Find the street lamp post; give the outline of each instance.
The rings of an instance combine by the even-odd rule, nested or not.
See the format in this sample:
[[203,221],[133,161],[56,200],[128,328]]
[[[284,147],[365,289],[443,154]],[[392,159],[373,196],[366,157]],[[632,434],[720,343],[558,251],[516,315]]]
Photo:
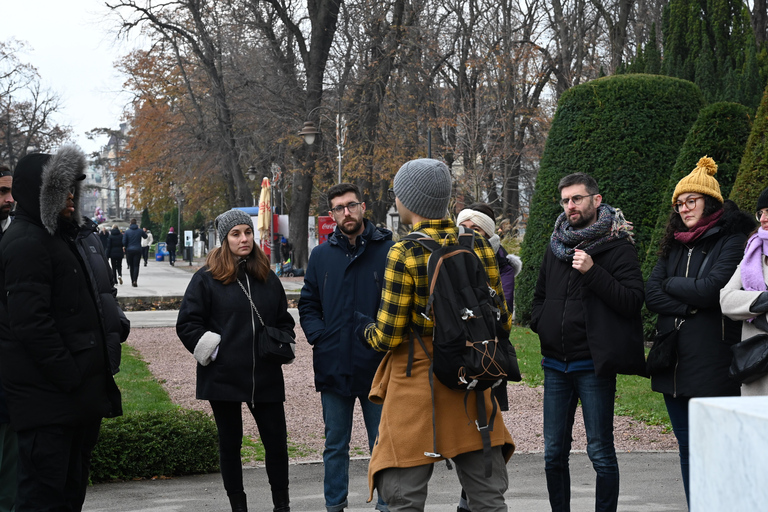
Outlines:
[[[342,182],[342,162],[344,146],[346,140],[347,130],[345,115],[338,113],[336,115],[336,138],[338,166],[338,183]],[[305,121],[302,129],[299,133],[308,145],[312,145],[315,141],[317,135],[321,133],[315,126],[314,122],[310,121]],[[309,114],[320,108],[328,108],[320,105]]]

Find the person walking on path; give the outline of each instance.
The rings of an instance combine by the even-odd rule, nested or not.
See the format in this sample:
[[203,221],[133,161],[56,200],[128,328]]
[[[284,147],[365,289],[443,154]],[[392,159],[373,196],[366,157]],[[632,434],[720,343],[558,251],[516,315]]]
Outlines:
[[113,276],[113,280],[122,285],[123,284],[122,273],[122,262],[124,255],[123,235],[117,225],[113,225],[108,239],[107,248],[107,255],[111,264]]
[[[623,360],[640,375],[645,373],[641,311],[644,295],[642,274],[628,225],[619,211],[602,202],[597,182],[588,174],[576,173],[562,178],[558,185],[563,211],[558,217],[539,272],[532,305],[531,328],[540,338],[544,374],[543,427],[546,483],[552,512],[569,511],[571,498],[569,460],[575,411],[580,400],[588,439],[587,452],[596,473],[595,508],[597,512],[616,511],[619,497],[619,468],[615,452],[613,431],[617,362]],[[617,339],[634,347],[624,353],[612,353],[605,347],[618,344]]]
[[[327,194],[329,210],[337,225],[327,241],[314,249],[308,265],[298,306],[302,328],[312,346],[315,388],[320,393],[325,427],[325,448],[323,453],[325,506],[328,512],[338,512],[348,507],[349,467],[349,448],[355,402],[360,402],[369,442],[369,450],[373,449],[381,415],[381,406],[368,400],[372,379],[384,355],[364,346],[355,338],[353,318],[355,309],[373,317],[378,310],[387,252],[393,244],[391,231],[376,227],[364,218],[365,208],[359,188],[354,184],[343,183],[330,188]],[[386,506],[380,497],[375,509],[386,511]]]
[[64,145],[54,154],[33,153],[20,159],[14,171],[13,192],[18,204],[15,219],[0,243],[0,368],[7,395],[12,427],[17,431],[19,450],[17,512],[52,510],[81,511],[89,478],[90,456],[97,441],[101,418],[122,415],[120,392],[114,382],[108,356],[107,340],[98,297],[89,283],[94,277],[93,269],[77,248],[80,222],[79,203],[86,164],[86,157],[76,146]]
[[147,236],[141,240],[142,254],[144,262],[145,268],[147,265],[150,247],[152,246],[153,242],[153,236],[151,231],[145,227],[143,230]]
[[[725,287],[720,290],[720,304],[724,315],[733,320],[742,321],[741,340],[768,333],[768,263],[768,187],[760,195],[757,201],[755,218],[761,224],[748,240],[742,261]],[[751,382],[741,384],[741,396],[768,396],[768,375],[764,375]]]
[[134,218],[130,220],[130,225],[123,235],[123,244],[125,248],[126,259],[129,267],[132,286],[137,287],[142,250],[142,241],[147,238],[147,233],[138,228],[137,220]]
[[166,236],[166,248],[169,254],[169,261],[171,266],[175,266],[176,256],[176,252],[178,241],[178,235],[174,231],[174,227],[170,227],[167,235]]
[[[360,311],[355,312],[356,334],[375,350],[387,353],[374,378],[369,398],[383,406],[378,438],[373,450],[368,473],[371,499],[376,488],[392,512],[423,510],[434,462],[449,458],[456,466],[459,482],[466,492],[470,508],[477,511],[496,512],[507,511],[504,495],[508,487],[507,463],[514,450],[514,443],[505,425],[497,417],[491,432],[488,459],[484,454],[483,438],[475,422],[488,422],[498,405],[488,388],[482,394],[485,405],[485,419],[479,418],[476,394],[450,389],[431,375],[433,321],[424,316],[429,295],[427,262],[430,252],[415,240],[401,240],[390,248],[387,258],[381,302],[375,321]],[[459,229],[446,217],[452,186],[450,171],[444,163],[431,159],[416,159],[403,164],[394,178],[395,203],[402,222],[439,243],[448,238],[458,240]],[[483,237],[474,237],[474,250],[485,268],[489,282],[499,297],[504,297],[492,247]],[[511,327],[511,317],[504,302],[500,310],[501,324],[507,334]],[[423,339],[425,350],[420,343],[413,346],[413,331]],[[486,462],[491,465],[491,477],[486,477]]]
[[243,472],[240,452],[243,438],[242,403],[246,403],[256,422],[265,450],[265,459],[275,512],[289,512],[289,492],[287,431],[284,406],[285,386],[281,365],[261,358],[256,344],[264,324],[288,333],[294,338],[294,320],[289,312],[285,292],[279,279],[270,268],[269,259],[254,241],[254,229],[250,215],[240,210],[231,210],[218,216],[215,223],[222,245],[209,253],[205,266],[194,274],[184,294],[176,326],[178,336],[198,362],[196,398],[210,401],[218,431],[221,474],[233,512],[247,512],[247,501],[243,483]]
[[719,301],[720,291],[727,284],[742,258],[746,241],[755,224],[753,217],[739,210],[733,201],[724,201],[716,178],[717,166],[712,158],[702,157],[692,172],[678,182],[671,199],[671,209],[665,235],[660,244],[660,256],[646,284],[646,305],[649,311],[658,314],[656,328],[658,333],[668,333],[678,328],[675,360],[667,369],[651,375],[652,390],[662,393],[679,447],[682,478],[687,500],[689,496],[689,434],[688,407],[690,399],[698,397],[737,396],[741,393],[739,383],[728,376],[732,357],[730,346],[740,341],[741,323],[723,316]]

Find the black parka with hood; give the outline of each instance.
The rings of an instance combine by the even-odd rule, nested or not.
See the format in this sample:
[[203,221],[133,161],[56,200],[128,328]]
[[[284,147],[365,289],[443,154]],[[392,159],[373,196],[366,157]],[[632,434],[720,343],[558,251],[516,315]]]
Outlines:
[[730,279],[742,258],[748,233],[754,229],[755,223],[751,216],[737,209],[734,203],[726,201],[724,214],[717,224],[688,246],[675,242],[667,256],[660,257],[646,284],[646,306],[650,311],[658,314],[657,332],[665,333],[672,330],[676,318],[684,320],[678,335],[678,360],[674,368],[652,376],[652,390],[674,396],[700,397],[740,395],[740,384],[729,377],[728,372],[732,358],[730,346],[741,340],[741,323],[723,316],[719,301],[719,292]]
[[105,331],[99,312],[98,299],[90,282],[92,274],[76,246],[80,217],[76,213],[69,222],[59,215],[66,205],[70,188],[74,186],[75,213],[79,206],[80,185],[86,163],[84,154],[74,146],[62,146],[55,155],[33,154],[20,159],[15,169],[13,187],[17,208],[16,218],[0,242],[0,365],[3,383],[7,392],[12,427],[18,431],[52,424],[79,425],[104,417],[112,417],[122,414],[120,393],[113,379],[108,358]]

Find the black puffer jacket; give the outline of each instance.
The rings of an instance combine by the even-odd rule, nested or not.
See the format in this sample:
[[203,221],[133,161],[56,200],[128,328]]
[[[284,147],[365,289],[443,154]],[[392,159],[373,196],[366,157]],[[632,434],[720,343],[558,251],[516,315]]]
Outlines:
[[542,355],[562,361],[593,359],[597,375],[608,375],[617,373],[645,374],[642,332],[640,313],[643,301],[643,281],[635,247],[626,238],[609,242],[589,251],[594,263],[593,267],[584,274],[573,268],[570,262],[559,260],[548,246],[541,266],[533,301],[531,327],[540,337]]
[[107,249],[107,254],[108,258],[121,259],[124,257],[123,242],[123,236],[119,228],[113,228],[110,232]]
[[116,298],[117,294],[113,279],[113,273],[110,268],[97,235],[97,225],[87,217],[83,217],[83,224],[77,235],[77,247],[82,259],[88,262],[86,269],[90,272],[88,281],[92,285],[103,327],[107,345],[111,370],[113,374],[118,373],[121,359],[121,343],[126,340],[130,332],[130,322],[120,307]]
[[649,310],[658,314],[657,329],[661,334],[672,330],[675,318],[684,319],[678,338],[678,363],[675,368],[652,377],[652,389],[658,392],[687,397],[729,396],[740,394],[739,383],[729,378],[728,371],[732,358],[730,346],[740,341],[741,322],[732,321],[723,315],[719,303],[719,292],[729,280],[741,260],[748,233],[754,229],[755,223],[751,216],[741,211],[728,209],[716,225],[687,247],[680,243],[675,243],[667,257],[660,257],[646,284],[646,304]]
[[[217,358],[206,366],[197,365],[197,386],[196,395],[197,399],[248,402],[284,402],[285,390],[281,365],[259,359],[256,341],[262,328],[245,294],[236,281],[226,286],[212,277],[206,266],[195,273],[187,288],[179,312],[176,329],[179,337],[186,348],[192,353],[201,337],[208,331],[221,335]],[[240,280],[249,292],[264,322],[289,333],[294,337],[294,319],[287,309],[287,302],[284,288],[275,274],[270,271],[264,284],[240,272]]]
[[75,212],[79,204],[81,176],[85,165],[85,156],[74,146],[64,146],[54,155],[34,154],[19,160],[14,175],[14,196],[18,203],[16,218],[0,243],[0,365],[13,428],[19,430],[54,424],[72,425],[121,414],[120,393],[112,377],[108,360],[105,336],[87,267],[76,246],[79,216],[74,215],[74,222],[60,221],[59,212],[65,207],[69,186],[75,185]]

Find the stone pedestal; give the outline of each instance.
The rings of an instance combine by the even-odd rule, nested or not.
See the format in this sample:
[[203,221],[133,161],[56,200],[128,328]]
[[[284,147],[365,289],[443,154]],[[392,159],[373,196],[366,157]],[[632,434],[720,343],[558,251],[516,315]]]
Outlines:
[[768,397],[723,397],[691,400],[689,408],[690,430],[690,512],[754,511],[768,510]]

